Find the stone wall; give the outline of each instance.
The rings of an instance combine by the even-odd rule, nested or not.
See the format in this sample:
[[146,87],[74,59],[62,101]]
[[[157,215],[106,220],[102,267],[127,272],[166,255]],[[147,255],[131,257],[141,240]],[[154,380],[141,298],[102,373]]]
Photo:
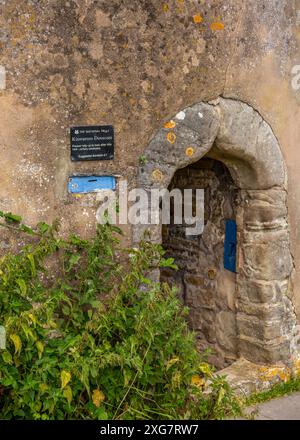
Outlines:
[[[300,64],[300,24],[299,20],[300,0],[199,0],[32,0],[0,0],[0,62],[6,73],[6,86],[0,89],[0,209],[21,214],[29,224],[60,218],[63,234],[72,231],[88,235],[94,231],[97,206],[94,195],[87,195],[80,198],[70,197],[67,193],[68,177],[74,174],[112,174],[127,178],[132,186],[136,184],[140,163],[139,159],[158,129],[181,110],[199,102],[213,100],[221,96],[247,103],[256,110],[271,127],[283,154],[288,175],[287,202],[291,228],[291,249],[294,262],[294,291],[293,302],[300,317],[300,172],[299,141],[300,133],[300,91],[292,88],[292,67]],[[69,127],[79,124],[113,124],[116,132],[116,149],[115,160],[106,162],[74,163],[70,160]],[[15,237],[6,236],[4,251],[15,244]],[[131,227],[124,227],[128,244],[131,240]]]
[[190,308],[189,319],[190,327],[196,332],[200,351],[209,348],[213,351],[210,359],[219,369],[231,364],[238,356],[238,346],[236,320],[236,275],[224,269],[223,262],[223,255],[225,228],[225,219],[236,219],[236,202],[237,190],[227,169],[219,162],[208,159],[201,159],[199,162],[177,171],[170,185],[170,189],[176,188],[205,189],[205,205],[204,215],[205,223],[204,232],[199,236],[191,237],[185,236],[185,225],[172,225],[163,227],[163,244],[169,255],[174,258],[179,268],[179,272],[169,271],[162,272],[162,280],[178,286],[180,296],[185,304]]
[[285,252],[289,242],[289,233],[287,220],[286,197],[286,192],[278,187],[270,190],[258,191],[241,191],[237,217],[238,228],[239,254],[237,271],[238,293],[237,303],[238,311],[237,320],[240,341],[239,346],[245,357],[251,360],[258,358],[263,362],[271,364],[283,359],[290,360],[293,356],[293,350],[296,351],[296,346],[291,343],[295,334],[295,320],[294,309],[291,299],[291,282],[290,275],[293,269],[293,264],[290,254]]

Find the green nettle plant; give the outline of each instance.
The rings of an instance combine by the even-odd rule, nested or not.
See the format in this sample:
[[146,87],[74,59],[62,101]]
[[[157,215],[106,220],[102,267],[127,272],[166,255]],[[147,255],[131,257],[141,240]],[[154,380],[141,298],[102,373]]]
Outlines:
[[188,329],[185,318],[187,312],[177,298],[175,290],[150,280],[148,276],[151,270],[164,266],[174,267],[173,259],[163,259],[162,247],[145,242],[137,249],[126,250],[119,248],[117,236],[121,231],[110,224],[98,226],[94,239],[84,240],[74,234],[65,240],[59,237],[57,223],[51,226],[41,222],[33,229],[21,223],[21,218],[10,213],[0,212],[3,221],[1,225],[31,236],[20,252],[6,254],[0,261],[0,325],[6,329],[6,348],[0,351],[0,419],[196,419],[221,418],[230,412],[239,412],[239,407],[224,378],[212,375],[212,370],[197,351],[194,336]]

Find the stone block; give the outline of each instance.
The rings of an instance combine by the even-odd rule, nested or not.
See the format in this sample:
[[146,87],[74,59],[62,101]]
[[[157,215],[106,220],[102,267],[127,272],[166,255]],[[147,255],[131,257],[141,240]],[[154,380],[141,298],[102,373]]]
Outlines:
[[196,332],[202,329],[202,323],[203,323],[201,310],[191,307],[189,311],[188,320],[189,327]]
[[215,305],[215,292],[210,291],[206,289],[200,289],[199,287],[191,286],[186,286],[185,291],[185,295],[186,303],[188,306],[192,306],[196,308],[204,308],[213,309]]
[[278,188],[261,191],[242,191],[241,197],[244,210],[243,223],[243,228],[250,230],[259,230],[270,229],[287,228],[287,216],[286,193],[283,189]]
[[255,317],[263,321],[273,321],[286,319],[291,316],[290,312],[287,308],[283,301],[276,303],[272,304],[264,303],[255,303],[242,301],[238,301],[237,305],[238,313],[241,313],[250,317]]
[[294,328],[294,319],[271,321],[263,321],[257,318],[250,318],[249,316],[239,313],[237,315],[237,323],[238,331],[241,336],[250,337],[254,338],[262,342],[269,341],[273,340],[277,338],[288,336],[292,337]]
[[236,317],[235,313],[228,311],[220,311],[216,316],[215,329],[216,327],[216,338],[218,343],[222,348],[228,352],[235,354],[237,351],[237,332]]
[[204,335],[205,340],[212,344],[216,342],[216,329],[214,323],[209,323],[205,321],[202,322],[201,330]]
[[184,281],[187,286],[191,286],[202,287],[204,286],[204,277],[200,275],[194,274],[186,274],[184,277]]
[[289,287],[289,280],[279,281],[266,281],[250,280],[241,276],[238,276],[237,281],[238,285],[238,289],[239,299],[246,302],[259,303],[268,303],[272,304],[281,301],[283,296],[287,295]]
[[270,280],[282,280],[287,279],[290,275],[293,267],[291,255],[289,249],[289,241],[286,234],[271,234],[273,235],[264,234],[263,238],[255,235],[242,244],[239,250],[241,257],[239,260],[239,271],[242,275],[256,279],[269,281]]
[[272,341],[263,343],[257,340],[245,337],[246,336],[240,336],[239,341],[239,352],[242,357],[251,362],[259,364],[272,364],[280,362],[288,363],[291,358],[292,358],[293,354],[291,350],[291,344],[289,339],[285,339]]

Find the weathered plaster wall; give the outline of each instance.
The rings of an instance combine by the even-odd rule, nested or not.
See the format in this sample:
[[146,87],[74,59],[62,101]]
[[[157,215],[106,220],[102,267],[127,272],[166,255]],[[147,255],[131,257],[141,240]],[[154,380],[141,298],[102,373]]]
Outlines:
[[[0,0],[0,64],[6,68],[7,76],[6,90],[0,90],[0,162],[2,166],[0,177],[0,209],[21,213],[29,223],[61,217],[63,230],[76,229],[88,233],[95,225],[95,202],[93,197],[71,198],[66,191],[67,178],[73,174],[89,172],[118,174],[134,182],[140,156],[154,134],[163,122],[183,108],[197,102],[213,99],[221,95],[242,100],[256,108],[272,127],[281,146],[288,170],[289,183],[288,206],[291,220],[292,248],[295,266],[295,300],[300,316],[300,243],[299,239],[300,219],[300,161],[298,142],[300,131],[300,93],[291,88],[291,67],[300,63],[299,41],[300,37],[300,26],[297,22],[298,0],[100,0]],[[70,162],[69,126],[91,124],[114,124],[116,131],[116,153],[114,162],[76,163]]]

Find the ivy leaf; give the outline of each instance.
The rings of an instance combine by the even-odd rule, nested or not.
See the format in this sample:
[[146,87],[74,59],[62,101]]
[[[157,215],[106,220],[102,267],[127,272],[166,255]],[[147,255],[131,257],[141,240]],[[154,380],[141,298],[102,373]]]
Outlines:
[[20,225],[19,230],[20,228],[20,231],[24,232],[30,235],[33,235],[35,233],[33,229],[30,227],[26,225]]
[[21,324],[21,327],[25,336],[26,336],[27,340],[31,339],[31,340],[35,341],[36,339],[36,337],[32,331],[30,327],[24,324]]
[[118,227],[114,225],[111,225],[111,230],[116,233],[122,236],[124,235],[124,232]]
[[42,393],[45,393],[49,388],[49,386],[45,383],[41,383],[40,385],[39,383],[39,388]]
[[98,409],[102,403],[105,399],[105,395],[104,394],[101,390],[97,389],[95,389],[92,394],[92,400],[94,404]]
[[36,345],[38,352],[38,356],[40,360],[41,358],[44,350],[44,346],[42,342],[41,341],[37,341],[36,344]]
[[29,312],[28,317],[35,326],[37,322],[37,319],[35,315],[31,313],[30,314]]
[[169,258],[165,259],[161,259],[163,260],[160,262],[160,267],[167,268],[169,268],[177,270],[178,268],[178,267],[174,262],[174,258]]
[[63,395],[67,400],[69,404],[71,403],[73,396],[72,390],[70,386],[68,386],[64,389],[63,394]]
[[24,279],[17,279],[16,281],[20,289],[22,295],[25,296],[26,296],[27,291],[27,287],[26,283]]
[[212,369],[209,364],[205,363],[201,363],[199,366],[199,371],[205,375],[205,376],[209,377],[213,377],[213,374]]
[[89,244],[87,240],[84,240],[79,237],[75,235],[72,235],[70,238],[70,242],[74,245],[78,246],[79,247],[85,247],[89,245],[87,244]]
[[108,420],[109,418],[108,414],[107,413],[104,408],[105,407],[102,407],[98,409],[97,410],[95,413],[96,415],[98,420]]
[[70,272],[73,267],[78,263],[81,258],[81,255],[79,254],[73,254],[70,259],[69,262],[69,266],[67,270],[65,271]]
[[5,220],[9,223],[20,223],[22,221],[22,217],[21,216],[10,213],[5,213],[4,216]]
[[219,391],[217,401],[217,405],[220,405],[226,393],[224,388],[222,387]]
[[32,254],[28,254],[27,257],[30,262],[31,268],[31,270],[32,276],[36,276],[36,267],[34,258]]
[[177,357],[175,357],[171,359],[167,362],[166,370],[167,368],[167,371],[175,364],[178,362],[179,362],[179,358]]
[[67,371],[63,370],[62,372],[61,370],[61,388],[64,389],[70,381],[71,379],[71,373]]
[[12,334],[11,336],[10,334],[10,339],[13,341],[15,349],[15,354],[19,354],[20,352],[22,347],[22,343],[20,337],[16,334]]
[[5,351],[2,355],[3,361],[8,364],[12,364],[12,360],[13,362],[11,354],[7,351]]
[[51,226],[44,222],[39,222],[37,226],[39,230],[42,234],[44,234],[50,230],[51,228]]

